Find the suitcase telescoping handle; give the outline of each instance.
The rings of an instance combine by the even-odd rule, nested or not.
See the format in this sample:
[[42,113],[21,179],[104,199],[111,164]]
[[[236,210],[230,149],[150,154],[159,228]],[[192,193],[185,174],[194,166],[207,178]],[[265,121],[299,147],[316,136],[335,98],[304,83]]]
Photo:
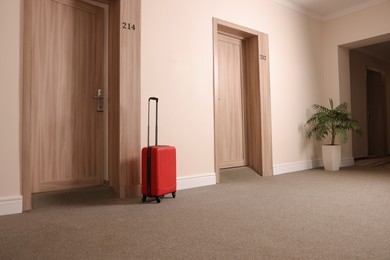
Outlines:
[[150,97],[148,100],[148,126],[147,143],[148,147],[150,146],[149,139],[150,141],[150,136],[149,138],[150,132],[150,101],[153,100],[156,102],[156,114],[155,131],[155,144],[157,147],[157,141],[158,123],[158,98],[156,97]]

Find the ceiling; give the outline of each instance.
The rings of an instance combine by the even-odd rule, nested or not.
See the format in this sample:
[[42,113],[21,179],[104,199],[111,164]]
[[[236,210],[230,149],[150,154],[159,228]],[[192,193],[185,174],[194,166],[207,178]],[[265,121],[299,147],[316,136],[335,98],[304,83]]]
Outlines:
[[287,6],[296,10],[304,13],[316,19],[321,20],[326,20],[330,19],[356,11],[361,10],[374,5],[388,1],[389,0],[275,0],[275,1]]
[[[390,0],[273,0],[279,3],[288,7],[311,17],[318,20],[323,21],[329,20],[337,17],[355,12]],[[386,41],[384,42],[359,48],[355,49],[387,62],[390,63],[390,41]]]
[[292,2],[298,5],[303,7],[308,10],[318,14],[322,16],[328,16],[335,13],[358,6],[364,4],[374,1],[370,0],[289,0]]

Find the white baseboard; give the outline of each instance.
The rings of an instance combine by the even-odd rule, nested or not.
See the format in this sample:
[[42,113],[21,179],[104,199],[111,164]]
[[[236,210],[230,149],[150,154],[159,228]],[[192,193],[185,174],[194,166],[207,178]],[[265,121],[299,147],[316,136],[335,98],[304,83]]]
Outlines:
[[13,214],[22,213],[22,196],[10,196],[6,197],[0,197],[0,216],[4,215],[8,215]]
[[[319,160],[304,161],[292,163],[276,165],[274,165],[273,169],[274,175],[278,175],[292,172],[301,171],[312,169],[316,168],[323,167],[323,163],[322,160],[318,159]],[[341,167],[346,167],[355,165],[354,164],[354,158],[352,157],[348,157],[346,158],[342,158],[341,163]]]
[[211,185],[215,185],[216,183],[216,174],[214,173],[210,173],[208,174],[203,174],[190,176],[180,177],[177,178],[177,190],[181,190],[199,187]]
[[284,164],[274,165],[274,170],[273,168],[274,175],[278,175],[293,172],[307,170],[320,167],[323,166],[322,161],[323,160],[313,160],[309,161],[304,161]]

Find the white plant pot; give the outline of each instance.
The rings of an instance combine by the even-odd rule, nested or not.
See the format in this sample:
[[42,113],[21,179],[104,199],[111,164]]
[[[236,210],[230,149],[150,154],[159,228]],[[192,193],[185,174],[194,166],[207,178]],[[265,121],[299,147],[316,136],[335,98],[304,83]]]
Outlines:
[[322,148],[322,153],[323,163],[325,170],[330,171],[338,171],[340,167],[341,161],[341,145],[323,145]]

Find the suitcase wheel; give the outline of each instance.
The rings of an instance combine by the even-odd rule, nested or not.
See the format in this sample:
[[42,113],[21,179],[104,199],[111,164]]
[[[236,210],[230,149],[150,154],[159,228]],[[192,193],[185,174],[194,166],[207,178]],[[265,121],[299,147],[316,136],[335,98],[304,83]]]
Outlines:
[[176,192],[172,192],[172,197],[175,198],[176,196]]
[[145,202],[147,197],[148,196],[144,195],[142,197],[142,202]]
[[161,201],[159,196],[156,196],[155,198],[157,203],[160,203]]

